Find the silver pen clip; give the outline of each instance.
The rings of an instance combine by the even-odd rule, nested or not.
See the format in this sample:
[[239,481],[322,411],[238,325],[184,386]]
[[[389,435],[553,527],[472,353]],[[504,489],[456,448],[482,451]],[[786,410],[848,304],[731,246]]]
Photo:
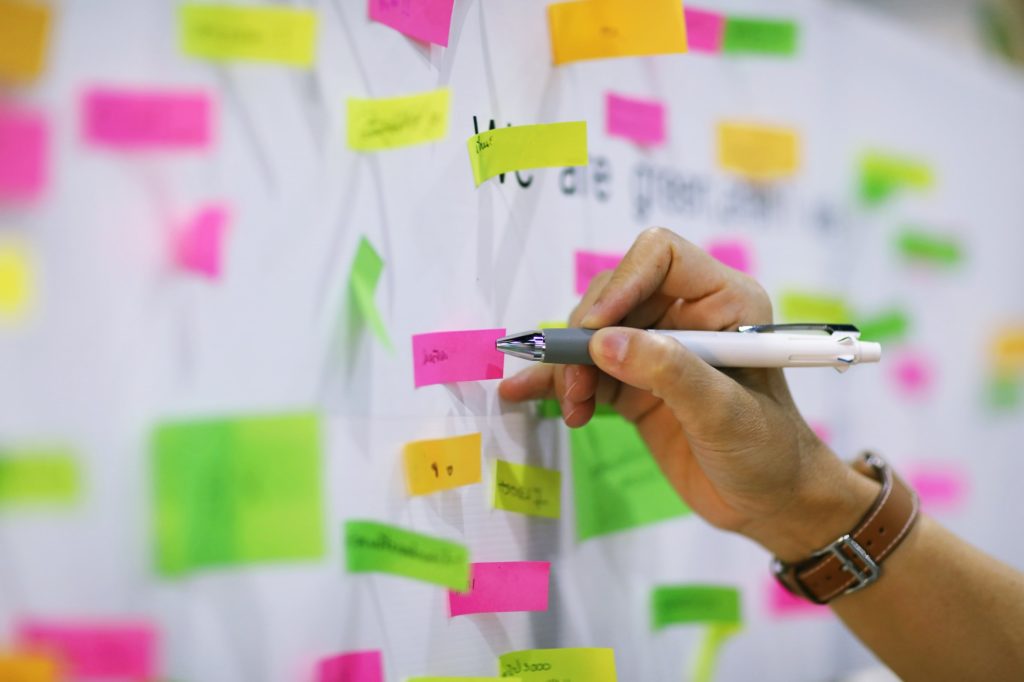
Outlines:
[[821,332],[832,335],[837,334],[844,334],[855,339],[860,337],[860,331],[855,325],[834,323],[788,323],[786,324],[775,324],[745,325],[738,327],[737,331],[741,333],[763,333],[803,331]]

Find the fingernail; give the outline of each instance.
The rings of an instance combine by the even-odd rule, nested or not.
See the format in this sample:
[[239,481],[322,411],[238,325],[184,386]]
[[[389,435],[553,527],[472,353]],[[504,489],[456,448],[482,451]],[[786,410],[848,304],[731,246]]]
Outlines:
[[619,364],[623,363],[627,355],[629,342],[629,335],[623,332],[617,331],[606,331],[601,337],[599,347],[600,353],[607,359]]

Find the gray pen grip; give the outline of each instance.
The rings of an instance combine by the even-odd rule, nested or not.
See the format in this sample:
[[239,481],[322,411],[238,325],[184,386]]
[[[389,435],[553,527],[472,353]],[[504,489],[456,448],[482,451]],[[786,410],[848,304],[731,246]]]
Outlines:
[[590,356],[588,347],[589,341],[596,330],[576,328],[543,329],[545,340],[544,363],[563,364],[594,365],[594,363]]

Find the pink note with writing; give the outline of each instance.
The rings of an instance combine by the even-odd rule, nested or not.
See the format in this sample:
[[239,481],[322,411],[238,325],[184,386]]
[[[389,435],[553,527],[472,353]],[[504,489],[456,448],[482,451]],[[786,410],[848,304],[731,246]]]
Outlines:
[[110,88],[92,88],[82,95],[82,132],[85,140],[94,145],[125,150],[141,150],[202,149],[208,147],[212,138],[212,101],[208,94],[198,91]]
[[156,661],[157,636],[153,626],[143,623],[92,623],[28,621],[18,625],[16,637],[19,646],[52,651],[62,662],[72,680],[87,680],[112,678],[145,681],[154,678],[158,673]]
[[381,652],[376,650],[368,650],[345,653],[321,660],[317,667],[316,682],[384,682]]
[[721,262],[735,269],[748,274],[752,274],[753,268],[751,249],[745,241],[738,239],[720,239],[710,242],[707,248],[708,253]]
[[586,293],[592,279],[601,272],[615,269],[624,257],[620,254],[616,254],[584,251],[576,251],[575,256],[575,281],[576,293],[582,295]]
[[220,204],[211,204],[201,208],[187,224],[175,235],[174,254],[175,264],[181,269],[213,279],[219,278],[221,273],[224,241],[230,217],[227,207]]
[[721,51],[725,22],[725,17],[720,13],[687,7],[684,10],[684,16],[689,50],[695,52],[717,53]]
[[466,593],[449,592],[448,597],[451,617],[469,614],[530,611],[547,611],[548,599],[550,562],[518,562],[471,563],[470,591]]
[[805,616],[821,616],[828,615],[830,611],[827,606],[815,604],[792,594],[774,579],[770,579],[765,583],[766,589],[766,603],[767,609],[771,615],[778,617]]
[[658,101],[639,99],[620,95],[609,92],[606,96],[606,130],[608,135],[626,138],[640,145],[653,146],[663,144],[666,138],[666,110],[664,104]]
[[969,486],[967,472],[958,466],[951,464],[925,464],[919,463],[908,467],[905,471],[906,480],[918,494],[924,511],[931,513],[956,510],[962,506],[966,499]]
[[369,16],[371,20],[382,23],[412,38],[444,46],[448,45],[454,0],[369,0]]
[[902,393],[909,397],[920,398],[929,394],[934,382],[934,371],[931,363],[926,356],[913,352],[908,351],[890,360],[889,369],[891,379]]
[[414,335],[412,339],[413,349],[414,383],[417,388],[428,385],[502,378],[504,369],[504,355],[495,348],[495,341],[506,334],[506,329],[486,329],[480,330],[439,332]]
[[37,111],[15,107],[0,103],[0,202],[27,202],[36,199],[41,193],[46,183],[48,174],[48,126],[43,114]]

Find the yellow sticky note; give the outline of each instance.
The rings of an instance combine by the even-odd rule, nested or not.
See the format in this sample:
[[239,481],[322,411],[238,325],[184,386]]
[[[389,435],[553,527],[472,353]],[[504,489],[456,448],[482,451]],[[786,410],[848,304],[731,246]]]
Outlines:
[[44,67],[51,20],[51,10],[47,5],[23,0],[0,0],[0,81],[23,83],[31,81],[40,75]]
[[556,65],[574,61],[615,57],[684,53],[688,50],[682,2],[674,0],[578,0],[549,5],[548,14],[553,61]]
[[561,475],[559,471],[544,468],[498,460],[495,464],[494,480],[492,493],[494,508],[548,518],[560,518]]
[[794,291],[787,291],[782,294],[779,307],[781,319],[790,323],[848,323],[852,318],[849,308],[844,300],[838,297],[808,292]]
[[568,323],[564,321],[542,321],[539,325],[540,330],[541,329],[568,328]]
[[521,169],[561,166],[588,166],[587,137],[586,122],[580,121],[499,128],[471,136],[467,143],[474,179],[477,186],[486,180],[500,174]]
[[476,483],[481,481],[481,434],[477,433],[456,437],[409,442],[404,446],[403,454],[406,477],[410,495],[422,495]]
[[26,246],[19,241],[11,240],[0,241],[0,322],[15,322],[20,320],[31,310],[34,300],[35,277],[33,260]]
[[347,127],[349,148],[362,151],[370,151],[403,147],[442,139],[447,135],[450,109],[450,88],[442,88],[437,90],[407,96],[375,99],[349,99],[347,107],[348,117]]
[[613,649],[607,648],[564,648],[562,649],[535,649],[512,652],[499,656],[499,672],[504,677],[517,676],[524,682],[548,682],[553,679],[559,682],[617,682]]
[[1003,370],[1024,370],[1024,327],[1006,330],[997,337],[993,351],[996,366]]
[[317,23],[316,14],[312,11],[280,6],[264,6],[260,7],[188,3],[181,6],[179,11],[181,47],[184,53],[191,56],[216,61],[250,61],[278,63],[299,67],[310,67],[314,60]]
[[796,131],[790,128],[736,123],[718,123],[717,132],[718,160],[722,168],[753,180],[767,180],[790,176],[798,170],[800,163],[800,138]]
[[56,662],[52,659],[40,654],[14,653],[0,653],[0,680],[7,682],[57,682],[61,678],[59,674],[60,670]]

